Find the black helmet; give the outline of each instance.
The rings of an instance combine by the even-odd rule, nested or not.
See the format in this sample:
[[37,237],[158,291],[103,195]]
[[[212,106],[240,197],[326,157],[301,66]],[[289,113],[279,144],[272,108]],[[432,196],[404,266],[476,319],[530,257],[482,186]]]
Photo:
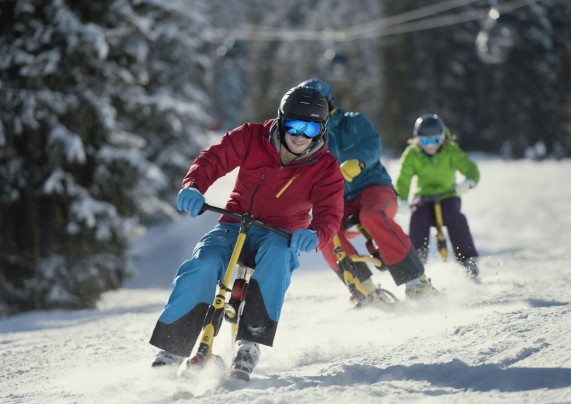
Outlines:
[[445,125],[443,121],[438,115],[434,114],[424,114],[418,118],[415,122],[413,133],[414,137],[428,137],[432,136],[445,135],[446,130]]
[[[323,137],[326,132],[326,126],[329,116],[329,112],[327,102],[324,96],[317,90],[313,88],[302,86],[298,86],[290,89],[282,98],[278,111],[278,132],[281,143],[292,154],[299,155],[310,152],[314,146],[320,144]],[[315,132],[311,136],[305,135],[313,140],[311,145],[305,152],[300,154],[292,152],[289,148],[285,139],[286,128],[283,123],[293,120],[301,121],[310,122],[314,122],[318,124]],[[308,127],[306,123],[304,129]]]
[[313,88],[305,86],[297,86],[289,90],[282,98],[278,111],[278,118],[288,117],[307,121],[311,121],[321,123],[324,128],[329,116],[327,102],[324,96],[317,90]]
[[328,84],[321,80],[317,79],[309,79],[299,84],[299,86],[305,86],[309,87],[314,88],[320,91],[323,96],[325,96],[328,103],[329,109],[331,112],[336,106],[336,99],[330,88]]

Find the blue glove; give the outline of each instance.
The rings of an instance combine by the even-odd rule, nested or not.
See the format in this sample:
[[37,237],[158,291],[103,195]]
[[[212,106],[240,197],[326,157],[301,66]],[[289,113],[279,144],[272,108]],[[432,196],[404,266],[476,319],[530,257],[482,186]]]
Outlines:
[[317,247],[319,243],[319,239],[315,231],[306,229],[296,229],[292,235],[290,247],[291,246],[292,249],[296,249],[305,252],[309,252]]
[[205,203],[205,198],[199,190],[195,188],[184,188],[179,191],[177,201],[177,207],[179,211],[188,211],[192,218],[196,217]]

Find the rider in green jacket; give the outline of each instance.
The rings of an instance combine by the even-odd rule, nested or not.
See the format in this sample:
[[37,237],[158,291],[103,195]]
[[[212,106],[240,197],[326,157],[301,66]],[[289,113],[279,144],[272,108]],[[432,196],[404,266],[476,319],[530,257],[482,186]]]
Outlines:
[[[466,269],[470,276],[476,278],[479,274],[477,263],[478,252],[475,247],[466,217],[461,211],[461,202],[460,195],[478,184],[480,176],[476,163],[470,159],[454,141],[441,118],[435,114],[427,114],[417,118],[414,129],[414,136],[400,158],[400,172],[396,181],[396,189],[401,200],[408,201],[412,178],[416,176],[416,187],[412,194],[411,211],[412,211],[409,228],[409,236],[421,259],[426,263],[428,248],[428,241],[431,226],[435,226],[434,202],[426,198],[437,196],[441,201],[443,220],[457,259]],[[466,178],[463,182],[456,184],[457,171]]]

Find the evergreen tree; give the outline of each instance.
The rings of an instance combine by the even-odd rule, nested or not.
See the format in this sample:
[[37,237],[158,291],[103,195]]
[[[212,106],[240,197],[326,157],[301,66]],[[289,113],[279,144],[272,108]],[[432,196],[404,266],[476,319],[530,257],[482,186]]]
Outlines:
[[[564,133],[569,131],[564,116],[564,105],[568,104],[569,46],[570,6],[561,0],[533,3],[510,13],[518,20],[516,25],[518,41],[504,63],[487,64],[478,58],[474,42],[481,28],[480,21],[473,20],[432,29],[393,35],[385,40],[382,56],[383,76],[382,86],[384,98],[382,112],[389,117],[390,134],[397,134],[397,138],[389,138],[388,144],[397,148],[409,136],[415,117],[425,112],[435,112],[441,115],[466,149],[498,152],[505,141],[510,142],[516,155],[522,156],[525,148],[542,139],[551,150],[557,142],[563,143]],[[434,3],[426,0],[410,0],[385,3],[385,12],[388,16],[427,6]],[[483,18],[486,7],[479,2],[440,14],[434,18],[449,15],[462,15],[479,10]]]
[[119,287],[129,272],[125,252],[129,242],[142,228],[143,222],[163,217],[175,217],[171,201],[163,202],[164,195],[173,196],[190,161],[205,142],[205,128],[212,120],[206,112],[208,97],[203,81],[193,79],[207,76],[209,61],[203,55],[207,41],[202,33],[207,23],[200,13],[200,6],[189,7],[189,2],[176,2],[111,0],[105,1],[19,0],[0,2],[0,86],[0,315],[24,310],[55,307],[76,308],[93,306],[102,292]]
[[[336,1],[318,1],[310,3],[302,1],[285,2],[276,0],[263,1],[249,0],[239,3],[214,0],[210,3],[216,27],[227,36],[218,40],[224,53],[216,65],[216,85],[219,103],[217,109],[227,130],[245,121],[260,120],[275,116],[279,100],[288,89],[306,79],[317,77],[331,84],[338,98],[347,109],[364,111],[378,127],[382,119],[378,112],[381,98],[378,89],[379,77],[378,46],[379,40],[374,36],[366,39],[356,36],[349,38],[337,38],[334,34],[380,18],[381,5],[375,0],[360,0],[358,4]],[[234,30],[248,28],[251,35],[236,39],[232,36]],[[308,31],[312,33],[311,39],[304,40],[287,34],[293,32],[297,34]],[[261,40],[269,36],[273,40]]]

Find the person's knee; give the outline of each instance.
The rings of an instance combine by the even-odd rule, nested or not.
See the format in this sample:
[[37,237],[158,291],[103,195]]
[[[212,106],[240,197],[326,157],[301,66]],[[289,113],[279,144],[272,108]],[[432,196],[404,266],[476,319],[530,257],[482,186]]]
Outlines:
[[362,209],[360,215],[360,221],[362,225],[366,228],[386,228],[388,224],[393,219],[387,215],[385,211],[381,209]]
[[299,262],[295,253],[288,247],[288,248],[275,249],[274,253],[270,253],[270,263],[273,263],[277,271],[282,270],[285,272],[290,272],[294,270],[299,266]]
[[203,277],[211,272],[216,274],[217,265],[212,262],[207,262],[196,259],[192,259],[186,261],[180,266],[176,276],[177,279],[183,278],[194,277],[198,276]]
[[277,272],[281,268],[285,271],[292,271],[298,267],[299,263],[296,256],[284,240],[279,240],[273,239],[273,241],[267,242],[261,245],[256,258],[257,266],[273,266]]
[[177,276],[184,276],[196,271],[201,266],[197,266],[195,260],[190,260],[183,262],[183,263],[179,268],[177,274]]

